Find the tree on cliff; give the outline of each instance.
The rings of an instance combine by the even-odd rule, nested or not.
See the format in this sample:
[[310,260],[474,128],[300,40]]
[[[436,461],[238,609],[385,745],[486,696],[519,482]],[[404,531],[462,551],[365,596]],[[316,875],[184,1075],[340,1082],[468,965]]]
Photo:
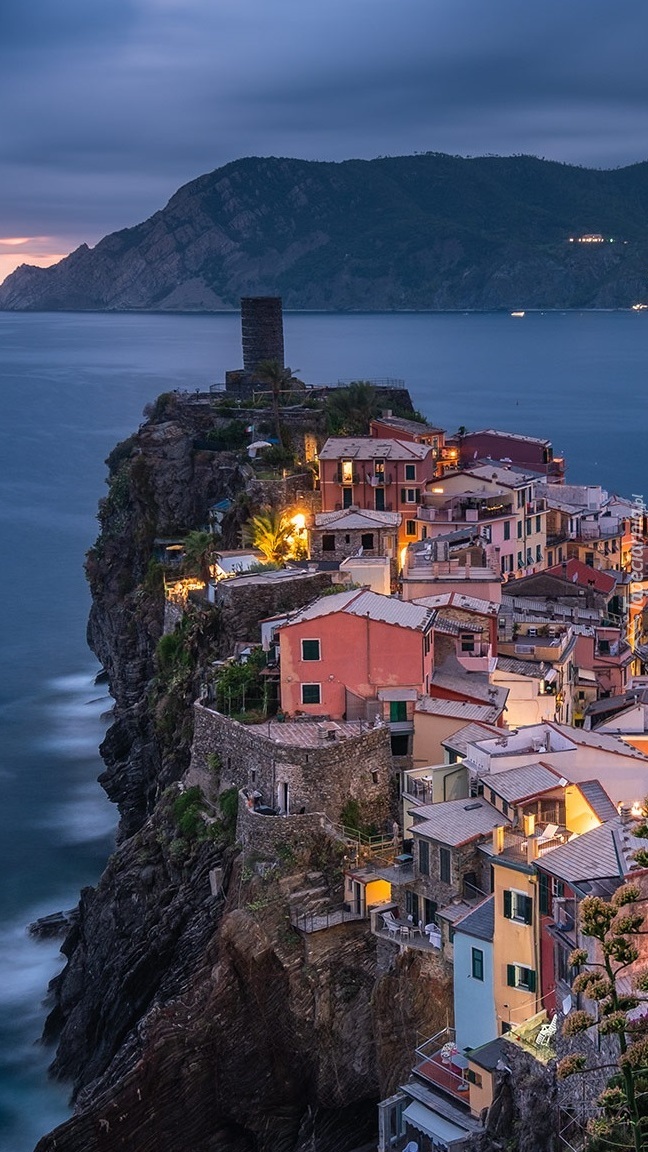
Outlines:
[[251,518],[243,528],[243,543],[259,550],[267,561],[275,563],[282,563],[293,554],[293,542],[294,526],[287,516],[276,509],[268,509],[257,514]]
[[268,384],[271,390],[271,402],[275,435],[280,449],[284,448],[280,419],[280,410],[282,395],[288,394],[293,390],[293,386],[297,381],[292,369],[287,366],[283,368],[278,360],[261,360],[257,366],[255,374],[260,382]]
[[212,570],[214,565],[220,557],[217,549],[215,536],[211,532],[195,530],[188,534],[183,543],[184,557],[184,569],[188,574],[198,576],[206,586],[212,576]]
[[370,421],[378,414],[378,396],[375,388],[368,381],[354,381],[346,387],[337,389],[328,395],[326,405],[329,431],[334,435],[357,435],[364,436],[368,434]]
[[[633,1013],[647,998],[640,993],[648,992],[648,970],[635,978],[633,987],[627,987],[629,971],[639,958],[638,937],[644,934],[644,913],[639,907],[645,900],[636,884],[628,883],[617,890],[609,902],[595,895],[584,898],[580,906],[580,926],[582,934],[598,942],[597,954],[601,959],[591,960],[586,949],[577,949],[570,954],[569,963],[574,967],[584,967],[572,985],[574,993],[582,995],[598,1007],[595,1015],[586,1010],[575,1010],[564,1019],[563,1034],[572,1038],[595,1028],[600,1037],[616,1036],[619,1050],[618,1062],[614,1064],[595,1063],[595,1070],[609,1067],[617,1070],[597,1100],[601,1110],[588,1124],[588,1152],[602,1152],[614,1149],[627,1149],[633,1152],[648,1152],[648,1017]],[[592,1070],[585,1053],[575,1052],[560,1060],[557,1074],[562,1078]]]

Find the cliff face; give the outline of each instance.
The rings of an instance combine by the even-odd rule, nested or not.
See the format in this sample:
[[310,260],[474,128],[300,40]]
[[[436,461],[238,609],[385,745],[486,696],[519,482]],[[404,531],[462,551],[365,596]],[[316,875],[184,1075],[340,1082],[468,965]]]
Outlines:
[[[21,266],[0,287],[0,310],[213,310],[236,308],[240,295],[282,295],[287,308],[329,310],[476,309],[628,307],[646,295],[648,163],[612,171],[587,170],[522,156],[465,159],[437,154],[331,164],[272,158],[252,158],[233,162],[182,187],[163,209],[139,225],[105,237],[91,250],[85,244],[51,269]],[[601,232],[604,243],[570,243],[570,238]]]

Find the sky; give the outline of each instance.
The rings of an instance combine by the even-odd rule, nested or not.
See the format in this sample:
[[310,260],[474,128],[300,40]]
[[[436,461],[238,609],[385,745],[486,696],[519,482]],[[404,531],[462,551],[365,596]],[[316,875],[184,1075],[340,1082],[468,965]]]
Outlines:
[[3,0],[0,18],[0,280],[20,263],[51,264],[83,242],[92,245],[109,232],[136,224],[160,209],[180,185],[240,157],[259,154],[329,160],[435,151],[466,155],[526,153],[592,167],[617,167],[648,159],[648,6],[645,0],[358,0],[55,0]]

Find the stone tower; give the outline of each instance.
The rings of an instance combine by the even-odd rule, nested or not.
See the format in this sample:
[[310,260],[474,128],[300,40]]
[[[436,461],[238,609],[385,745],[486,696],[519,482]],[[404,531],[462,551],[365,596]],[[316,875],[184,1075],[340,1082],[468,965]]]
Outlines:
[[278,361],[280,366],[284,368],[284,351],[282,305],[282,297],[247,297],[241,298],[242,345],[244,370],[245,374],[253,374],[259,363],[264,360]]

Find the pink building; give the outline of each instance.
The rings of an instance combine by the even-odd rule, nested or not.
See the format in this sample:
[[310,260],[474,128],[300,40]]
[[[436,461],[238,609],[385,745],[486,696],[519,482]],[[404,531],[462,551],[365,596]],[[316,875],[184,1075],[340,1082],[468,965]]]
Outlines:
[[404,737],[392,750],[399,755],[407,754],[413,726],[414,703],[431,677],[433,660],[432,623],[435,611],[425,606],[408,603],[364,589],[356,589],[320,598],[299,612],[279,628],[281,701],[282,711],[292,716],[297,714],[344,719],[382,720],[389,723],[393,735]]
[[397,513],[401,515],[398,544],[400,548],[417,538],[417,509],[426,484],[434,478],[436,469],[435,449],[429,444],[392,439],[362,438],[328,438],[319,453],[322,512],[332,512],[355,506],[364,509]]

